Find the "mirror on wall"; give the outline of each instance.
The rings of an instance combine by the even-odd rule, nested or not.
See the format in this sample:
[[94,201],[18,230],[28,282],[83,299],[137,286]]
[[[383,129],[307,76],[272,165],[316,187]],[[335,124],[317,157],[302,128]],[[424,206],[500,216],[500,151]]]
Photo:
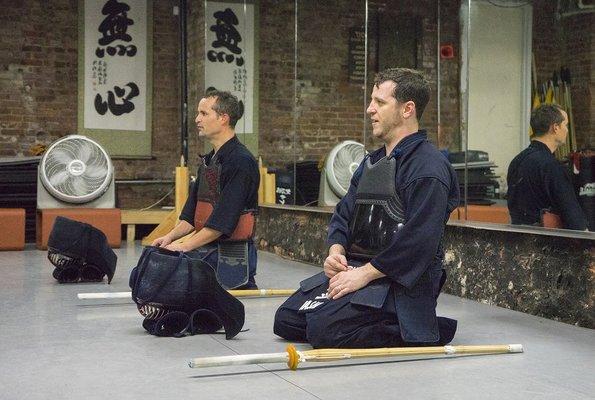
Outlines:
[[[320,190],[324,192],[321,206],[334,204],[332,193],[349,183],[341,181],[351,165],[345,159],[351,155],[347,148],[337,150],[346,140],[363,144],[364,114],[364,94],[366,83],[366,61],[365,52],[366,30],[366,1],[326,1],[323,8],[319,2],[309,1],[297,1],[297,48],[295,62],[296,68],[294,121],[295,130],[293,170],[288,171],[295,176],[295,205],[318,206]],[[324,161],[334,161],[330,166]]]
[[507,224],[509,219],[506,201],[507,185],[506,177],[509,163],[529,142],[530,69],[531,63],[531,5],[524,3],[515,7],[501,7],[486,1],[471,1],[461,3],[461,64],[461,96],[463,100],[463,110],[462,117],[464,153],[456,161],[455,165],[464,184],[463,199],[464,209],[460,210],[459,219]]
[[[591,123],[590,97],[592,57],[588,43],[572,25],[588,27],[589,14],[560,11],[558,5],[545,0],[523,1],[483,0],[425,0],[413,3],[401,0],[370,1],[361,0],[317,2],[296,0],[287,2],[242,0],[228,3],[205,1],[205,31],[207,48],[217,39],[217,25],[226,24],[226,9],[231,7],[242,54],[236,53],[226,81],[246,106],[246,115],[236,126],[240,138],[262,162],[261,176],[274,190],[261,202],[329,208],[340,198],[325,179],[325,163],[336,147],[346,141],[352,141],[369,151],[382,145],[374,140],[366,111],[376,71],[393,66],[414,68],[422,71],[431,82],[431,99],[419,124],[428,131],[429,140],[447,155],[457,171],[460,181],[461,205],[450,219],[509,225],[507,174],[510,161],[531,143],[529,120],[533,104],[551,101],[562,103],[569,120],[569,140],[554,154],[565,166],[588,220],[592,222],[594,216],[592,176],[583,171],[591,168],[592,158],[585,154],[574,156],[574,168],[567,161],[572,152],[591,148],[595,140]],[[205,65],[205,84],[214,82]],[[236,60],[245,55],[242,66]],[[224,18],[217,22],[216,11]]]
[[[463,104],[461,123],[466,158],[462,157],[464,176],[464,209],[459,214],[460,219],[490,223],[536,225],[554,228],[580,229],[594,228],[593,197],[589,189],[592,185],[592,157],[578,151],[591,148],[592,128],[588,119],[583,117],[585,101],[584,89],[590,85],[591,74],[581,66],[582,60],[589,57],[587,47],[579,38],[571,24],[582,24],[589,16],[583,13],[565,13],[555,2],[539,1],[497,1],[473,0],[461,2],[461,97]],[[566,117],[568,133],[556,136],[537,134],[530,129],[531,111],[545,104],[554,104],[560,107],[560,123]],[[541,171],[531,165],[551,159]],[[552,167],[553,156],[561,166]],[[550,221],[547,210],[555,214]],[[562,172],[553,172],[556,167]]]

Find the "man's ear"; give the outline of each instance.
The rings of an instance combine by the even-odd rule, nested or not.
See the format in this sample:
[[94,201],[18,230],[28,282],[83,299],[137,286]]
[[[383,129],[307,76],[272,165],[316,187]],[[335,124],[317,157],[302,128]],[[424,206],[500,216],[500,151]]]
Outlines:
[[560,127],[561,127],[561,122],[560,124],[556,123],[553,123],[550,127],[550,132],[555,134]]
[[416,115],[416,107],[414,102],[412,101],[408,101],[404,104],[403,113],[403,117],[406,118],[410,118]]
[[230,118],[228,114],[224,113],[220,114],[219,113],[219,118],[221,118],[223,123],[227,123],[228,126],[230,122]]

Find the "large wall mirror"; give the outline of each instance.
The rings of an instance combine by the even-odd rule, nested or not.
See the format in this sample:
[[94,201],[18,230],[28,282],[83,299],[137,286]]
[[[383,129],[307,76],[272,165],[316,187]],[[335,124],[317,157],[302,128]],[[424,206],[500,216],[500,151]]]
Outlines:
[[[410,67],[423,71],[431,82],[432,94],[420,125],[428,131],[429,139],[448,156],[460,179],[461,205],[450,218],[457,220],[502,224],[510,223],[507,205],[507,174],[510,161],[531,143],[529,121],[531,110],[536,102],[557,101],[567,109],[570,121],[569,140],[555,155],[563,163],[571,152],[591,148],[595,141],[591,124],[593,109],[590,95],[593,34],[587,39],[571,26],[582,23],[589,32],[588,20],[595,14],[579,10],[561,9],[558,3],[544,0],[426,0],[415,2],[400,0],[336,0],[321,2],[310,0],[276,1],[271,0],[219,2],[205,1],[205,57],[218,32],[210,18],[218,10],[222,18],[227,8],[233,9],[241,49],[253,54],[231,69],[232,90],[242,97],[247,114],[239,124],[239,136],[260,159],[269,173],[275,173],[275,193],[266,199],[270,203],[316,207],[332,207],[332,195],[319,204],[320,193],[330,187],[325,181],[325,162],[344,141],[352,141],[369,151],[380,146],[372,137],[366,110],[376,72],[390,66]],[[578,192],[587,194],[580,199],[589,220],[593,220],[593,186],[585,185],[591,178],[571,176]],[[209,68],[205,66],[205,85],[209,85]],[[593,159],[582,155],[583,167]]]
[[[587,23],[594,11],[573,7],[570,2],[478,0],[461,1],[460,15],[461,27],[461,83],[463,147],[466,151],[464,181],[464,211],[458,216],[462,219],[509,224],[510,218],[507,202],[515,198],[508,182],[515,182],[513,171],[509,169],[512,160],[520,153],[539,138],[531,131],[529,123],[532,111],[541,105],[551,103],[559,105],[568,117],[568,134],[565,140],[558,143],[554,155],[562,167],[572,188],[563,194],[566,209],[571,202],[578,203],[584,215],[584,225],[591,230],[595,229],[594,198],[592,192],[592,160],[587,149],[592,148],[593,128],[590,121],[593,108],[588,103],[592,72],[581,64],[587,59],[592,63],[589,46],[573,26]],[[544,186],[545,196],[554,200],[543,200],[554,205],[552,211],[558,214],[564,214],[563,210],[555,208],[563,202],[555,198],[558,194]],[[570,228],[577,223],[563,219],[561,227]],[[550,175],[539,179],[540,182],[550,179]],[[516,198],[528,196],[516,194]],[[550,227],[558,225],[555,221]]]

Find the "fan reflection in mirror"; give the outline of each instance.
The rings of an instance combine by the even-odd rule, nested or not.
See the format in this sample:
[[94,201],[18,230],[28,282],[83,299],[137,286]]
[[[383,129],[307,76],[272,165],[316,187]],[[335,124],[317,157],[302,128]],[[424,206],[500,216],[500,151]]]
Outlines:
[[354,141],[348,140],[340,143],[331,150],[326,159],[324,169],[321,174],[318,206],[335,206],[347,192],[353,175],[363,160],[366,154],[364,145]]

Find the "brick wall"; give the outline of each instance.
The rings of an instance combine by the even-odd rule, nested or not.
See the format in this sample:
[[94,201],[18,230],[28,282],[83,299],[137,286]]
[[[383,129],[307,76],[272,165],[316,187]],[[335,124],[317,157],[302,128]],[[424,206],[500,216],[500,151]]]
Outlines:
[[5,157],[27,154],[28,148],[38,143],[48,143],[66,134],[76,132],[77,120],[76,111],[70,112],[64,110],[76,110],[77,98],[77,2],[73,0],[64,0],[49,3],[38,1],[11,2],[2,0],[0,19],[0,107],[0,156]]
[[[0,17],[0,65],[0,157],[27,156],[30,148],[36,144],[48,144],[65,135],[75,133],[77,129],[77,114],[78,26],[78,0],[57,0],[49,2],[38,0],[29,0],[16,2],[1,0],[0,5],[1,12]],[[153,1],[154,81],[153,118],[153,160],[113,160],[117,179],[135,179],[174,178],[170,173],[178,162],[180,153],[179,126],[178,20],[172,13],[172,7],[177,4],[177,0]],[[135,186],[119,185],[117,189],[118,205],[125,207],[138,207],[145,206],[158,199],[171,188],[167,185]]]
[[[328,0],[322,8],[319,2],[298,2],[298,49],[297,113],[294,138],[294,1],[260,0],[259,5],[259,23],[257,43],[259,50],[259,151],[267,165],[280,166],[290,163],[295,155],[298,160],[319,160],[339,141],[347,139],[363,141],[364,111],[364,91],[362,85],[350,83],[347,78],[348,28],[364,25],[364,2],[360,0]],[[3,39],[0,43],[0,157],[26,155],[31,146],[38,143],[47,144],[62,136],[76,131],[78,32],[78,1],[70,0],[12,2],[0,0],[0,34]],[[153,1],[154,81],[153,116],[153,160],[114,160],[117,179],[169,179],[181,153],[179,111],[179,20],[171,11],[177,0]],[[574,118],[580,147],[595,146],[593,130],[593,83],[595,47],[594,14],[569,17],[559,22],[555,17],[555,2],[534,0],[534,50],[539,81],[546,79],[563,64],[570,68],[573,75]],[[421,33],[417,54],[420,67],[432,82],[433,93],[422,120],[435,144],[453,150],[460,149],[459,58],[459,0],[441,0],[441,42],[453,44],[456,58],[441,62],[441,132],[437,128],[436,58],[436,1],[387,0],[382,2],[370,2],[370,19],[379,7],[383,13],[416,15],[420,17]],[[202,0],[188,0],[188,92],[189,166],[196,167],[196,155],[203,150],[203,143],[198,141],[193,121],[197,102],[204,91],[204,4]],[[155,201],[170,189],[169,185],[153,186],[118,186],[118,200],[121,207],[139,207]],[[375,59],[370,59],[367,97],[371,90]],[[375,35],[370,31],[369,52],[375,54]],[[374,148],[368,123],[367,144]]]
[[195,170],[198,160],[198,155],[204,151],[203,142],[198,140],[197,130],[194,122],[196,115],[197,105],[205,90],[204,77],[204,37],[205,33],[204,28],[204,0],[192,0],[188,2],[188,16],[187,20],[188,42],[188,124],[189,149],[188,152],[189,156],[188,165],[190,168],[191,174],[195,174]]
[[[293,160],[295,151],[297,160],[320,160],[340,141],[350,139],[362,142],[365,113],[363,85],[349,82],[347,61],[349,28],[365,25],[364,1],[326,1],[324,7],[315,2],[298,2],[297,101],[294,106],[294,8],[292,3],[273,1],[261,1],[261,29],[259,37],[260,55],[260,152],[267,165],[281,166]],[[371,5],[369,12],[371,26],[379,9],[383,13],[420,15],[422,24],[418,55],[419,67],[432,83],[433,92],[421,124],[427,128],[432,141],[442,147],[458,150],[460,145],[458,85],[459,66],[457,59],[442,61],[441,72],[442,85],[441,104],[442,127],[440,140],[437,135],[436,50],[436,4],[432,1],[417,2],[414,7],[410,2],[396,0]],[[458,1],[442,1],[442,42],[458,46]],[[369,77],[366,96],[370,96],[374,74],[376,41],[373,29],[369,29]],[[372,139],[371,128],[367,123],[366,141],[369,147],[378,146]],[[294,107],[297,107],[296,133],[293,137]]]
[[594,83],[595,65],[595,13],[587,14],[579,14],[558,19],[556,15],[556,2],[545,0],[534,0],[533,5],[533,51],[535,58],[538,85],[550,79],[554,71],[559,71],[561,66],[569,68],[572,76],[571,92],[573,107],[573,112],[578,148],[595,148],[595,100],[592,94],[595,89]]

